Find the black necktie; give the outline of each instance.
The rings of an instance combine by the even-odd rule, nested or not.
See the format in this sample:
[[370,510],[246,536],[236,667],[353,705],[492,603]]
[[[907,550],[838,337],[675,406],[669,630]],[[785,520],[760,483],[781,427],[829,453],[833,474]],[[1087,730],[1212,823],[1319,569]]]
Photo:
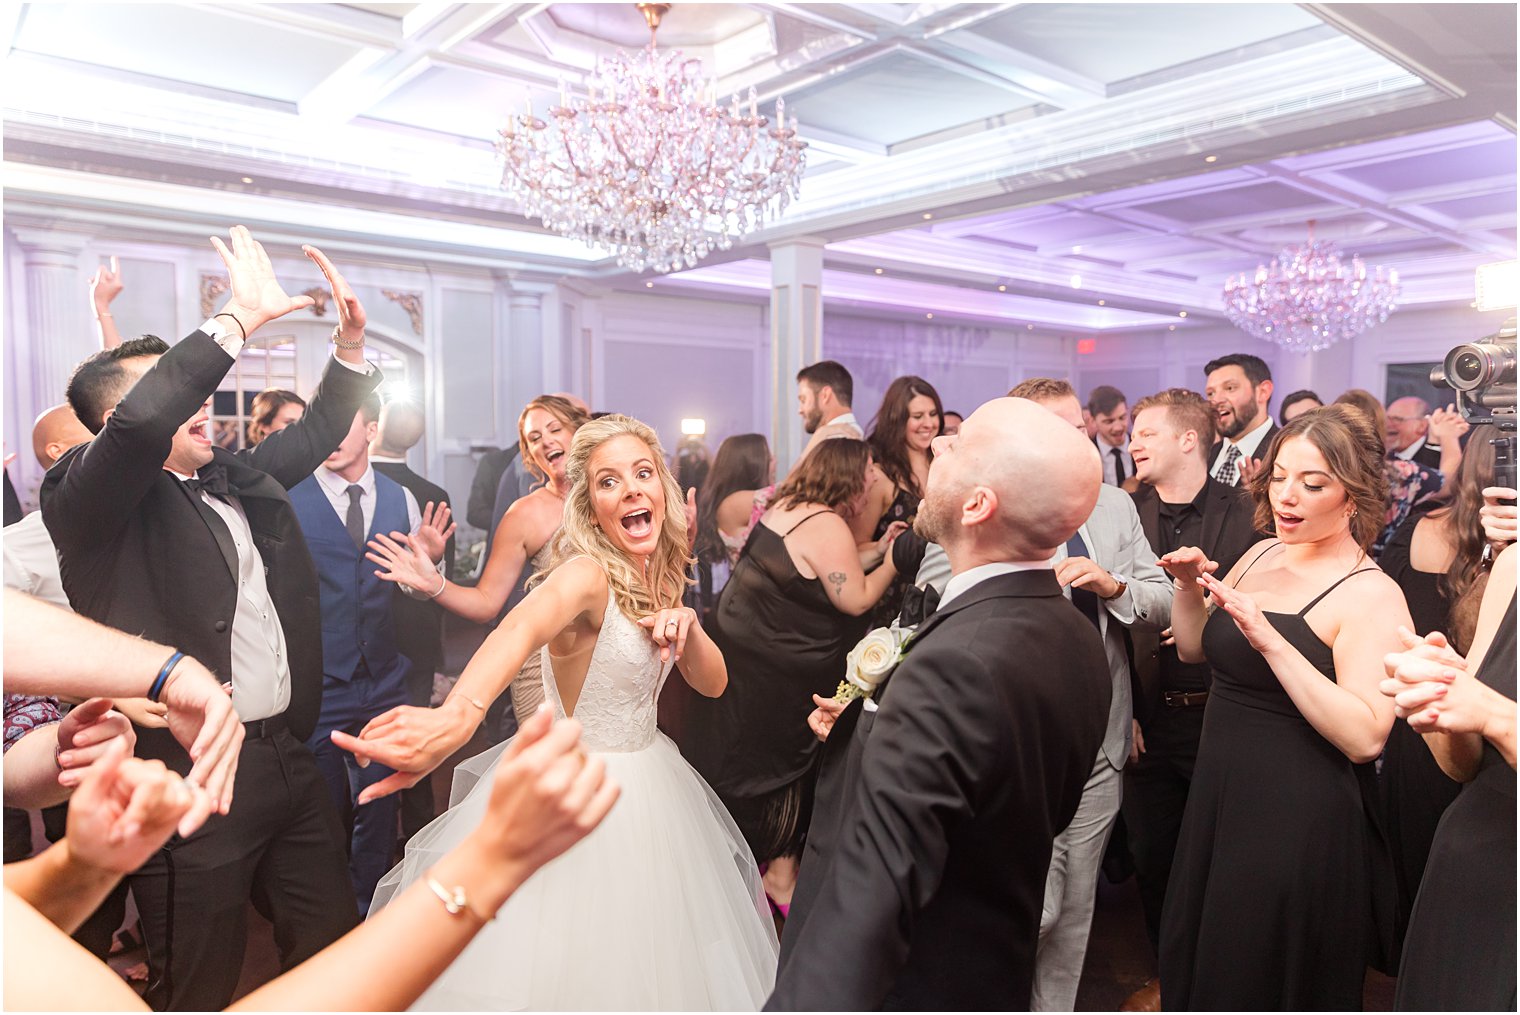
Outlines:
[[230,494],[225,467],[217,463],[212,463],[199,469],[196,476],[181,481],[194,495],[203,492],[225,500]]
[[[1089,589],[1072,586],[1069,589],[1073,604],[1101,631],[1099,619],[1099,597]],[[1089,551],[1079,531],[1066,543],[1068,557],[1089,557]]]
[[350,484],[347,489],[349,501],[346,517],[346,528],[357,549],[364,549],[366,535],[361,498],[365,489],[359,484]]
[[1118,448],[1112,448],[1110,452],[1114,460],[1115,474],[1116,480],[1114,485],[1122,485],[1126,478],[1126,473],[1123,452]]

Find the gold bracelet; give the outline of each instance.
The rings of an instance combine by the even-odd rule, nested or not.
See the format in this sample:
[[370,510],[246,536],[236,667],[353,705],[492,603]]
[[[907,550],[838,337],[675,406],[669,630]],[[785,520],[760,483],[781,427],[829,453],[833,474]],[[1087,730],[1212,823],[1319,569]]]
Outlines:
[[341,325],[335,325],[332,335],[331,341],[337,348],[347,350],[355,350],[364,348],[365,343],[362,337],[359,341],[352,343],[348,343],[341,341]]
[[485,922],[489,922],[495,919],[494,915],[487,917],[480,917],[469,905],[467,896],[462,886],[455,886],[451,889],[445,887],[429,874],[425,879],[428,887],[439,899],[450,916],[465,914],[475,916]]

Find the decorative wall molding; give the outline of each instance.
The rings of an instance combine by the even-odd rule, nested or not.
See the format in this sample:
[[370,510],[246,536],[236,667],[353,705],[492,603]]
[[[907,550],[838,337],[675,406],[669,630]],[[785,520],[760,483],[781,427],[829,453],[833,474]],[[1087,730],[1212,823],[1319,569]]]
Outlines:
[[221,296],[230,291],[230,285],[228,277],[204,273],[200,277],[199,287],[200,297],[200,308],[202,317],[207,318],[211,317],[215,309],[217,297]]
[[414,334],[423,335],[423,296],[419,293],[410,293],[386,289],[381,291],[384,297],[394,302],[408,314]]
[[318,286],[303,290],[301,294],[313,298],[314,304],[310,309],[312,314],[319,318],[325,317],[331,295],[330,289]]

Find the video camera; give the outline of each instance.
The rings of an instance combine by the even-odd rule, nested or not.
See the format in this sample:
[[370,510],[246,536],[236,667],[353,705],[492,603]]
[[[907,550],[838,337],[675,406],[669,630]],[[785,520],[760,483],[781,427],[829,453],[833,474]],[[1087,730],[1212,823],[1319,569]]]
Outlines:
[[1492,440],[1496,453],[1496,484],[1511,488],[1517,487],[1515,442],[1517,399],[1517,337],[1516,318],[1511,318],[1494,334],[1478,341],[1457,346],[1448,352],[1442,364],[1432,369],[1430,376],[1432,384],[1454,390],[1456,404],[1464,419],[1471,424],[1490,423],[1506,435]]

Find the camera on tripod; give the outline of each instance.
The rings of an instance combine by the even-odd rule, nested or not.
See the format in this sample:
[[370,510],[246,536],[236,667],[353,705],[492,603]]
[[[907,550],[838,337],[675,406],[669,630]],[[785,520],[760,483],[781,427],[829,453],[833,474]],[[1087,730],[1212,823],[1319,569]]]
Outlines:
[[1494,334],[1478,341],[1457,346],[1448,352],[1442,364],[1432,369],[1430,376],[1432,384],[1454,390],[1456,404],[1464,419],[1470,424],[1487,423],[1495,425],[1504,435],[1493,440],[1496,453],[1496,484],[1511,488],[1516,488],[1516,460],[1515,441],[1517,398],[1517,341],[1516,318],[1511,318]]

